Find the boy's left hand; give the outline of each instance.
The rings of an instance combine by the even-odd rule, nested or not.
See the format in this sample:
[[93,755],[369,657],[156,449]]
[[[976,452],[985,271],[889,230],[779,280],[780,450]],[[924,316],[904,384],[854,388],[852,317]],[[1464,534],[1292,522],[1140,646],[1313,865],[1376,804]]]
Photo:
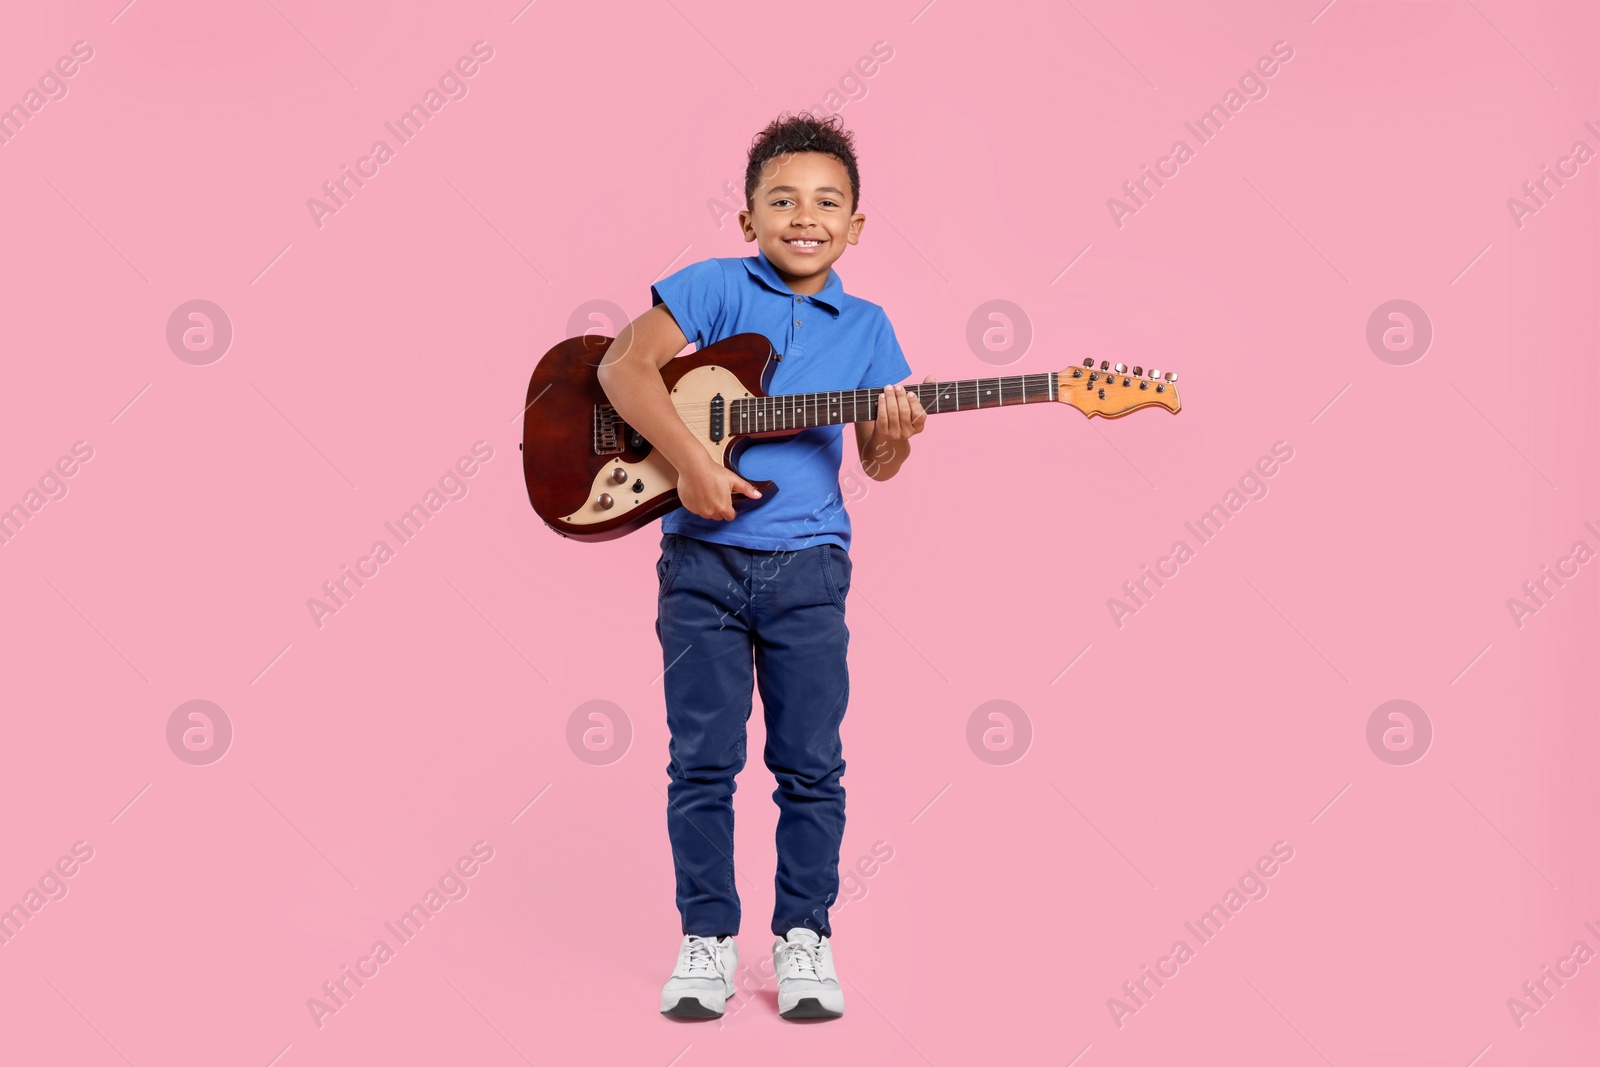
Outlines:
[[[909,392],[901,385],[886,386],[884,393],[880,396],[878,414],[874,424],[873,436],[880,441],[894,441],[905,440],[923,431],[927,413],[917,395]],[[929,375],[922,382],[926,384],[936,381],[935,375]]]

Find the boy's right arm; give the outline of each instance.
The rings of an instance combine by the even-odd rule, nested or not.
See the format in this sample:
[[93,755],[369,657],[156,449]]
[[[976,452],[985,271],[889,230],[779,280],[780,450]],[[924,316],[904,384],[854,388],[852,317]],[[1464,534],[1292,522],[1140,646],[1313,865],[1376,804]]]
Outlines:
[[735,491],[751,497],[761,496],[752,485],[716,461],[689,429],[673,403],[659,370],[689,342],[664,304],[658,304],[623,328],[606,353],[598,370],[599,383],[619,415],[668,459],[678,473],[678,492],[684,508],[704,518],[734,519],[732,495]]

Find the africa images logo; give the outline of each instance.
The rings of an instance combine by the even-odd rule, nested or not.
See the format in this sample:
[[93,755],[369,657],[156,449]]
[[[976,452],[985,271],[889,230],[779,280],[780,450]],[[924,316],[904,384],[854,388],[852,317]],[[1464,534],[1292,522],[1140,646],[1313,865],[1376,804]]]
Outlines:
[[393,147],[383,138],[375,139],[366,155],[356,159],[354,173],[348,164],[341,165],[341,176],[324,182],[322,188],[325,200],[313,196],[307,199],[306,206],[317,229],[322,230],[325,216],[337,215],[369,180],[377,177],[383,167],[395,157],[398,147],[408,144],[448,102],[465,99],[470,90],[467,79],[474,77],[494,56],[494,49],[482,39],[473,43],[471,57],[463,55],[437,79],[437,87],[431,86],[425,91],[420,102],[415,102],[392,122],[385,122],[384,127],[395,140]]

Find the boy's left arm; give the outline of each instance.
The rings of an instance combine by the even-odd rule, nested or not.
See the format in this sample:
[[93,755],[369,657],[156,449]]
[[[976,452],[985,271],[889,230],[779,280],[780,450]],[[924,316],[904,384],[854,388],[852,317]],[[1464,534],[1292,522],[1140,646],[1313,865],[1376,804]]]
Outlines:
[[[855,422],[858,451],[865,473],[874,480],[885,481],[893,477],[911,451],[910,438],[924,429],[927,414],[918,397],[900,385],[889,385],[879,397],[878,414],[876,420]],[[924,384],[935,382],[935,377],[930,375],[924,379]]]

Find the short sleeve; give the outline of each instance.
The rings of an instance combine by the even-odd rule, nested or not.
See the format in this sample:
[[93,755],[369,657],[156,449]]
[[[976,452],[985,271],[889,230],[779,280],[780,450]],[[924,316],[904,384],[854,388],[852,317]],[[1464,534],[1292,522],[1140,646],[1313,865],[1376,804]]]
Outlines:
[[652,285],[652,306],[664,303],[678,324],[686,339],[700,348],[721,339],[729,314],[724,272],[715,258],[688,265]]
[[901,348],[892,325],[886,316],[880,311],[878,315],[880,322],[869,363],[858,388],[876,389],[888,385],[903,382],[912,372]]

